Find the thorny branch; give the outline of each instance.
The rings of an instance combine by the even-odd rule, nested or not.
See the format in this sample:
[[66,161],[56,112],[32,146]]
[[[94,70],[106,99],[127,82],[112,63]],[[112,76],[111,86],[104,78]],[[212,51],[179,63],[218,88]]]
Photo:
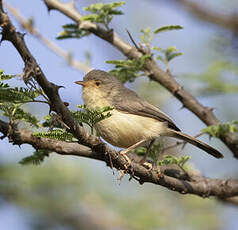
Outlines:
[[[238,180],[231,180],[212,179],[197,175],[190,174],[178,167],[174,166],[162,166],[158,169],[148,170],[141,165],[133,161],[130,168],[126,169],[125,165],[127,164],[125,158],[114,150],[111,150],[110,155],[113,166],[119,170],[125,170],[135,178],[142,184],[147,182],[164,186],[173,191],[177,191],[182,194],[186,194],[188,193],[198,195],[204,197],[215,196],[221,199],[229,198],[232,202],[238,195]],[[33,136],[31,131],[24,129],[19,129],[15,127],[8,137],[10,142],[19,145],[28,143],[37,149],[44,149],[52,151],[62,155],[72,155],[100,160],[106,162],[110,167],[110,157],[104,152],[96,150],[90,148],[75,142],[71,143],[52,139],[35,137]],[[0,120],[0,130],[4,135],[8,135],[8,130],[9,124]]]
[[[148,170],[144,167],[136,162],[132,162],[129,168],[127,165],[127,160],[119,153],[95,137],[87,133],[82,126],[75,121],[69,111],[60,98],[58,91],[59,87],[48,81],[46,77],[29,50],[26,45],[22,34],[18,33],[12,24],[8,16],[2,9],[2,0],[0,0],[0,25],[2,28],[2,41],[6,40],[12,43],[21,56],[25,64],[24,73],[24,79],[26,82],[33,78],[37,81],[49,99],[51,108],[54,111],[60,116],[65,124],[69,127],[69,131],[80,141],[77,143],[72,143],[50,139],[34,137],[30,130],[18,129],[16,125],[12,125],[0,120],[0,132],[3,133],[3,138],[8,136],[9,142],[19,145],[27,143],[38,149],[45,149],[65,155],[73,155],[92,158],[104,161],[110,166],[112,161],[112,165],[119,170],[123,170],[127,173],[131,174],[133,178],[135,178],[141,183],[149,182],[163,186],[171,190],[179,192],[183,194],[193,194],[204,197],[215,196],[221,199],[232,198],[238,195],[238,180],[230,180],[212,179],[201,176],[189,174],[184,171],[181,175],[181,170],[167,167],[160,167],[160,170],[156,169]],[[126,49],[129,57],[135,55],[140,55],[137,50],[122,42],[121,50]],[[148,65],[154,65],[153,69],[155,74],[153,78],[157,76],[155,70],[161,71],[152,60]],[[114,44],[120,45],[122,41],[115,35],[112,40]],[[71,5],[67,5],[66,9],[74,11],[68,13],[75,14],[74,9]],[[97,29],[95,33],[101,31]],[[167,77],[166,73],[162,72]],[[59,1],[52,1],[57,3]],[[168,83],[168,85],[175,83]]]

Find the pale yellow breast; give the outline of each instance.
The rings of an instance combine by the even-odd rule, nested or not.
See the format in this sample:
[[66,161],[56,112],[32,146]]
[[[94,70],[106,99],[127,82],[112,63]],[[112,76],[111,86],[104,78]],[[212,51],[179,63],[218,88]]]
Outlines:
[[97,123],[95,127],[100,135],[108,142],[115,146],[126,148],[144,139],[151,139],[157,137],[165,132],[166,127],[166,123],[160,122],[152,118],[144,117],[136,115],[124,113],[114,110],[111,112],[112,116],[101,121]]

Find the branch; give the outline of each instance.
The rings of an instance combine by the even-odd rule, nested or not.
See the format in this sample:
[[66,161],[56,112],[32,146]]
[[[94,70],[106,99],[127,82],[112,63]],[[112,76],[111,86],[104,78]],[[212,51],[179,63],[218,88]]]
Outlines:
[[55,53],[60,57],[64,58],[70,66],[71,66],[76,69],[86,73],[93,69],[86,64],[80,62],[71,57],[70,57],[69,53],[58,46],[53,42],[42,35],[33,25],[33,24],[23,18],[20,13],[19,10],[16,9],[5,2],[4,1],[4,5],[14,17],[20,24],[22,27],[35,37],[44,45],[49,49]]
[[223,199],[219,199],[219,201],[226,203],[232,204],[233,205],[237,207],[238,205],[238,196],[236,196],[232,197]]
[[177,0],[178,3],[186,7],[189,11],[200,19],[217,25],[226,29],[230,29],[232,31],[237,35],[238,35],[238,14],[233,14],[227,15],[227,14],[214,11],[213,11],[207,7],[190,0]]
[[9,142],[19,145],[24,144],[29,144],[38,149],[44,149],[52,151],[62,155],[71,155],[90,158],[106,162],[106,164],[110,166],[112,164],[117,170],[125,170],[141,183],[141,184],[147,182],[163,186],[173,191],[179,192],[182,194],[192,194],[204,197],[215,196],[224,200],[224,199],[238,195],[238,180],[230,180],[213,179],[195,175],[184,172],[181,168],[172,166],[162,166],[158,169],[148,170],[138,163],[132,161],[129,169],[125,167],[128,161],[119,153],[111,149],[110,156],[104,152],[92,149],[77,143],[62,141],[46,138],[41,138],[33,136],[31,131],[24,129],[19,129],[15,126],[9,135],[8,131],[9,123],[0,120],[0,130],[6,137],[8,134]]
[[[207,125],[216,125],[220,123],[212,111],[212,108],[209,108],[202,105],[188,92],[181,87],[170,73],[166,72],[159,68],[156,62],[151,59],[146,62],[144,66],[145,70],[148,74],[149,78],[157,82],[163,86],[175,96],[183,105],[185,107],[195,114],[195,115]],[[124,41],[112,30],[106,30],[102,28],[97,24],[86,21],[80,21],[81,15],[73,5],[68,3],[64,3],[58,0],[44,0],[45,3],[49,10],[56,10],[67,16],[80,25],[78,27],[89,31],[104,40],[108,42],[124,54],[127,58],[132,59],[137,59],[143,56],[141,52]],[[234,157],[238,159],[238,137],[233,133],[228,132],[221,139],[233,153]]]

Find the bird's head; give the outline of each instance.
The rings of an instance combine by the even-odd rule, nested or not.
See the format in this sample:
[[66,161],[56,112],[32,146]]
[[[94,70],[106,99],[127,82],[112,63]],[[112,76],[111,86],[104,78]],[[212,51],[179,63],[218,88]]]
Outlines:
[[115,77],[112,75],[104,71],[98,70],[93,70],[89,72],[84,76],[83,81],[76,81],[75,83],[80,85],[83,86],[83,98],[85,103],[90,105],[91,104],[99,103],[100,100],[106,100],[110,103],[111,98],[114,96],[119,92],[121,87],[123,87],[122,83]]

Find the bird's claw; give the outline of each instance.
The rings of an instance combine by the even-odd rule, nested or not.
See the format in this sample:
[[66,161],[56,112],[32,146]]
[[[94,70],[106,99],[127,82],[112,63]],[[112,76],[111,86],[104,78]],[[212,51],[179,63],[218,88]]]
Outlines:
[[124,157],[124,158],[127,162],[124,166],[126,170],[131,166],[131,162],[130,158],[125,154],[129,151],[124,150],[119,153]]
[[151,163],[147,162],[142,162],[144,163],[140,163],[140,164],[150,171],[153,169],[153,165]]

